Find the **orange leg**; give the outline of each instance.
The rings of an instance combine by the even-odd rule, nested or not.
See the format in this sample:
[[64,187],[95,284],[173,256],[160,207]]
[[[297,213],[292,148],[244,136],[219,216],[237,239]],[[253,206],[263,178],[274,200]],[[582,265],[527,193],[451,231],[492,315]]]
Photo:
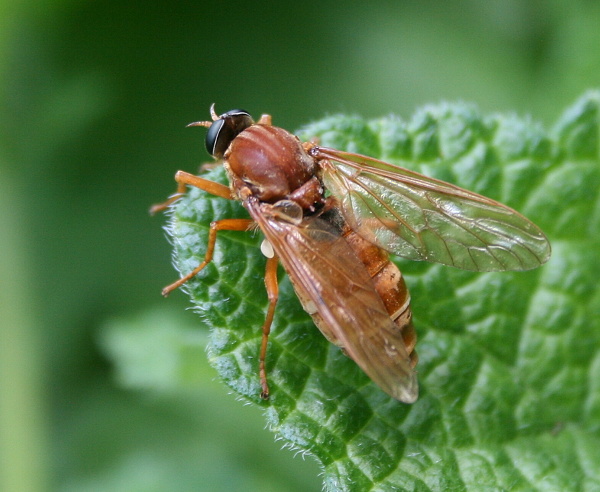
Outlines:
[[252,225],[254,221],[250,219],[238,219],[225,219],[217,221],[213,221],[210,225],[209,235],[206,253],[203,262],[188,274],[181,278],[177,281],[169,285],[162,290],[162,295],[166,297],[174,290],[184,284],[196,275],[208,265],[212,260],[218,230],[245,231]]
[[258,121],[257,124],[259,124],[267,126],[271,126],[272,124],[272,119],[271,115],[267,114],[263,114]]
[[[269,399],[269,392],[265,362],[269,335],[274,315],[279,293],[277,276],[278,258],[275,256],[267,259],[265,277],[265,282],[269,303],[266,318],[262,328],[261,348],[259,358],[259,373],[261,385],[261,398]],[[224,219],[217,221],[213,221],[210,225],[207,249],[203,262],[189,273],[175,282],[165,287],[162,291],[163,296],[168,296],[171,292],[184,284],[195,276],[207,266],[212,260],[218,231],[222,230],[245,231],[255,222],[250,219]],[[186,186],[195,186],[211,194],[228,199],[235,199],[230,190],[227,186],[199,177],[183,171],[178,171],[174,177],[178,185],[176,193],[163,203],[157,204],[150,208],[151,214],[164,210],[171,204],[183,196],[186,191]],[[263,115],[260,120],[261,124],[271,125],[270,115]]]
[[175,176],[175,180],[178,185],[176,193],[164,202],[159,204],[153,205],[150,209],[150,214],[154,214],[165,209],[171,204],[183,196],[186,191],[186,186],[194,186],[203,190],[213,195],[228,199],[234,199],[229,188],[226,186],[191,174],[183,171],[178,171]]
[[278,298],[279,292],[278,288],[277,269],[279,261],[277,256],[267,259],[265,277],[264,279],[269,302],[267,314],[262,330],[262,337],[260,354],[259,359],[259,373],[262,389],[260,397],[266,400],[269,398],[269,392],[265,362],[268,340]]

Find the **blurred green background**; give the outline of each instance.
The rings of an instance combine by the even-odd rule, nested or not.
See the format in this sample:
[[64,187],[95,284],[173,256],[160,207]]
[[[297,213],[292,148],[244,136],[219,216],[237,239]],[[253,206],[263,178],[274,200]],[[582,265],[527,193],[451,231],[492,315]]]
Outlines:
[[[170,264],[170,248],[161,230],[164,217],[148,218],[147,207],[174,191],[173,173],[178,169],[193,171],[208,157],[203,148],[203,132],[184,128],[188,122],[208,118],[208,106],[215,101],[219,113],[239,106],[254,114],[271,113],[276,124],[291,129],[330,113],[345,112],[371,117],[392,113],[407,117],[421,104],[456,99],[477,103],[482,110],[530,114],[548,125],[587,88],[600,86],[600,3],[595,1],[467,0],[455,1],[313,2],[134,2],[104,1],[6,1],[0,3],[0,282],[0,491],[161,490],[321,490],[317,464],[282,450],[265,427],[259,411],[234,400],[206,364],[200,318],[184,309],[190,305],[182,293],[162,300],[159,289],[177,276]],[[129,336],[119,345],[119,333],[137,328],[157,330],[157,343],[169,343],[169,330],[179,331],[191,340],[189,384],[175,388],[169,384],[168,361],[151,360],[151,348],[135,345]],[[131,351],[149,371],[129,375],[117,370],[106,355],[111,350]]]

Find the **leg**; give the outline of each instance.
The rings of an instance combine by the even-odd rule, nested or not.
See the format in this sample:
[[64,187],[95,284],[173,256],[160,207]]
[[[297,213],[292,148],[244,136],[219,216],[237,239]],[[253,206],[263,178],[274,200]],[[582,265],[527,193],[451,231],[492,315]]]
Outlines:
[[205,257],[202,263],[188,274],[181,278],[177,281],[169,285],[162,290],[162,295],[166,297],[174,290],[184,284],[196,275],[209,264],[212,260],[218,230],[223,230],[244,231],[248,229],[253,222],[251,219],[222,219],[224,220],[215,221],[210,224],[209,237]]
[[277,269],[279,261],[277,256],[267,259],[265,277],[265,284],[268,296],[269,302],[267,314],[262,330],[262,337],[260,354],[259,359],[259,372],[262,389],[260,397],[266,400],[269,398],[269,390],[267,380],[265,361],[267,350],[268,339],[278,297],[278,290]]
[[314,147],[318,147],[320,144],[320,139],[317,137],[312,137],[309,141],[305,142],[302,143],[304,149],[307,153],[311,151]]
[[207,162],[203,164],[198,168],[201,172],[205,171],[209,171],[223,165],[223,160],[218,160],[220,161]]
[[175,176],[175,180],[178,185],[176,193],[163,203],[153,205],[150,209],[150,214],[154,214],[165,209],[171,204],[183,196],[186,191],[186,186],[194,186],[203,190],[208,193],[228,199],[234,199],[229,188],[226,186],[191,174],[183,171],[178,171]]
[[258,124],[269,126],[273,125],[272,124],[272,119],[271,115],[267,114],[263,114],[260,118],[257,123]]

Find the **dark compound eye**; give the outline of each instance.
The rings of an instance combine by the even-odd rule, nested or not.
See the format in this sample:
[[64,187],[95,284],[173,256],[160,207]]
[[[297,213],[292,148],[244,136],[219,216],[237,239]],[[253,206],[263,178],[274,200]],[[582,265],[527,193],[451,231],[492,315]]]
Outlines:
[[227,112],[221,115],[209,128],[206,135],[206,147],[208,152],[213,156],[218,159],[222,158],[226,150],[237,135],[247,128],[251,126],[254,122],[249,113],[243,110],[238,109]]

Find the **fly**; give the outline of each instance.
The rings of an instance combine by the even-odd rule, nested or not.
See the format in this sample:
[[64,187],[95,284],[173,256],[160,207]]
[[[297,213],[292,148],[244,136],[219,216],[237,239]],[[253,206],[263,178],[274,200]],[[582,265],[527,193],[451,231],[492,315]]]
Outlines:
[[211,121],[199,121],[187,126],[207,126],[206,146],[209,153],[223,164],[230,182],[230,187],[181,171],[176,172],[177,192],[165,202],[151,207],[151,214],[162,210],[182,196],[188,186],[194,186],[219,197],[241,201],[251,218],[224,219],[211,222],[205,260],[188,274],[162,290],[165,296],[192,278],[211,262],[218,230],[244,231],[256,223],[265,236],[262,249],[266,257],[265,283],[268,296],[268,309],[263,327],[259,363],[261,398],[268,399],[269,391],[265,362],[268,339],[278,297],[277,267],[281,262],[303,307],[326,338],[343,349],[380,388],[397,400],[411,404],[418,398],[416,339],[408,291],[400,271],[388,258],[388,252],[413,260],[424,260],[478,272],[533,269],[545,263],[550,256],[550,245],[542,231],[520,213],[494,200],[398,166],[362,155],[319,146],[313,142],[302,142],[288,131],[272,125],[270,115],[263,115],[256,123],[245,110],[233,110],[218,116],[212,106]]

